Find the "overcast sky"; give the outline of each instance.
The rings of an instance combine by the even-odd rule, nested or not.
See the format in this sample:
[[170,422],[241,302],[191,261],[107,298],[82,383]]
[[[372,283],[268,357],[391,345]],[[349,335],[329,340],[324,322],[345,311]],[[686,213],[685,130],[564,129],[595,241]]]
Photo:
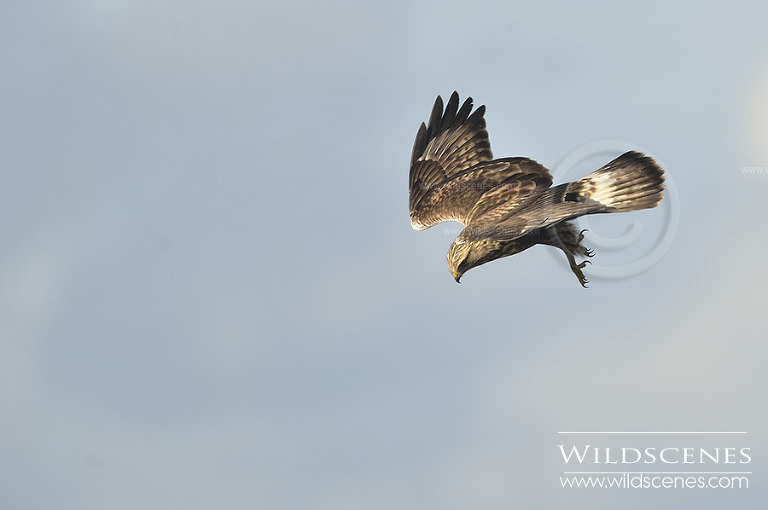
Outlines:
[[[315,1],[4,1],[0,14],[0,507],[23,509],[249,508],[300,509],[725,508],[761,508],[767,498],[768,390],[766,330],[768,151],[768,5],[764,2],[499,2]],[[658,209],[581,221],[597,254],[585,271],[591,287],[582,289],[561,254],[545,246],[474,269],[457,286],[447,269],[444,256],[459,224],[443,224],[421,233],[410,229],[406,181],[413,138],[439,93],[446,99],[454,90],[487,106],[486,119],[495,156],[528,156],[551,168],[560,181],[577,179],[626,150],[641,149],[656,157],[670,176],[668,194]],[[747,436],[638,438],[615,446],[750,447],[750,490],[561,489],[559,443],[606,444],[607,437],[564,438],[561,431],[745,431]]]

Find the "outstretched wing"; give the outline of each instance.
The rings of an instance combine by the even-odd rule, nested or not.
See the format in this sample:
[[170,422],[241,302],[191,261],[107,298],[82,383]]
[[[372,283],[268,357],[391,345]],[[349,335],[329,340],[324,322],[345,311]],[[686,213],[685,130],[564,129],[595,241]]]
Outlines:
[[[473,103],[471,98],[467,98],[459,109],[459,93],[453,92],[444,110],[442,98],[438,96],[435,102],[428,125],[422,123],[417,134],[412,153],[409,183],[409,207],[413,227],[419,229],[426,228],[442,221],[454,219],[461,221],[479,196],[476,192],[468,188],[463,190],[453,189],[451,204],[446,203],[446,209],[442,212],[438,206],[439,198],[434,192],[452,178],[480,163],[491,161],[492,157],[484,116],[485,107],[481,106],[472,113]],[[429,204],[431,220],[422,219],[422,209]]]
[[468,213],[466,219],[468,225],[476,225],[494,223],[509,217],[533,203],[540,194],[552,185],[552,177],[547,169],[542,165],[530,159],[518,157],[519,158],[506,158],[497,162],[508,162],[512,171],[504,181],[483,194],[477,201]]
[[487,223],[497,221],[499,217],[511,214],[516,210],[526,205],[536,196],[551,185],[552,178],[547,169],[534,161],[526,158],[505,158],[480,163],[430,189],[422,198],[415,213],[411,210],[411,220],[414,228],[422,229],[447,220],[456,220],[466,225]]
[[411,159],[409,190],[410,197],[409,206],[412,226],[419,231],[444,221],[455,220],[465,224],[480,219],[495,221],[501,216],[509,215],[552,184],[552,178],[547,169],[533,160],[525,158],[506,158],[493,160],[484,117],[485,107],[481,106],[473,112],[472,98],[467,98],[459,109],[459,95],[454,91],[444,109],[441,96],[436,99],[428,125],[422,123],[416,138]]
[[639,152],[631,151],[624,154],[583,178],[520,197],[520,191],[537,186],[525,175],[508,187],[502,185],[482,196],[478,201],[470,214],[468,227],[461,234],[461,241],[478,240],[509,241],[535,230],[588,214],[634,211],[656,207],[663,197],[664,170],[651,158]]

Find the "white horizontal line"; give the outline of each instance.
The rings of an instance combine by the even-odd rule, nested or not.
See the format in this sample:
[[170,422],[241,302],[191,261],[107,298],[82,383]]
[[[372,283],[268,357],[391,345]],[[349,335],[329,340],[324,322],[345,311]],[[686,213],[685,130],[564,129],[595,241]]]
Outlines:
[[748,434],[744,431],[562,431],[557,434]]
[[752,472],[715,471],[564,471],[563,474],[752,474]]

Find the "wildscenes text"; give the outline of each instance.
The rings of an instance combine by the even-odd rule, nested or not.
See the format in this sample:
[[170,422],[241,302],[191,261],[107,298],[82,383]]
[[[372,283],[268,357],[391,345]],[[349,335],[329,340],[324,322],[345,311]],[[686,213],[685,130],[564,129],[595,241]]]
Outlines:
[[652,474],[625,472],[607,476],[572,476],[560,477],[561,488],[614,488],[637,489],[749,489],[749,476],[721,474],[714,476],[664,476]]
[[653,464],[659,462],[665,464],[747,464],[751,463],[750,448],[720,447],[711,448],[695,447],[667,447],[663,448],[649,447],[640,449],[632,447],[597,447],[586,444],[579,446],[573,445],[568,448],[564,445],[557,445],[566,464],[572,463],[615,464],[634,464],[638,463]]

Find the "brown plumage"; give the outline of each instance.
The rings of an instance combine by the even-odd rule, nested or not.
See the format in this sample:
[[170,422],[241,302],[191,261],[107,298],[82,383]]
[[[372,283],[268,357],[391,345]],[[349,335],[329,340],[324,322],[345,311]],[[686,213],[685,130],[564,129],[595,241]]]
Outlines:
[[521,157],[493,159],[484,117],[485,107],[481,106],[472,113],[473,103],[470,97],[459,107],[459,95],[454,91],[444,109],[442,98],[437,96],[428,124],[421,123],[412,152],[409,185],[409,208],[413,229],[421,230],[447,220],[459,221],[466,227],[450,246],[447,257],[448,267],[457,282],[467,270],[493,260],[518,253],[539,243],[553,246],[564,251],[571,268],[583,286],[588,282],[582,271],[587,261],[577,264],[574,256],[592,257],[593,253],[582,245],[583,232],[578,232],[568,220],[588,214],[634,211],[655,207],[663,197],[664,170],[650,157],[635,151],[628,152],[581,179],[552,187],[552,177],[546,168],[533,160]]

